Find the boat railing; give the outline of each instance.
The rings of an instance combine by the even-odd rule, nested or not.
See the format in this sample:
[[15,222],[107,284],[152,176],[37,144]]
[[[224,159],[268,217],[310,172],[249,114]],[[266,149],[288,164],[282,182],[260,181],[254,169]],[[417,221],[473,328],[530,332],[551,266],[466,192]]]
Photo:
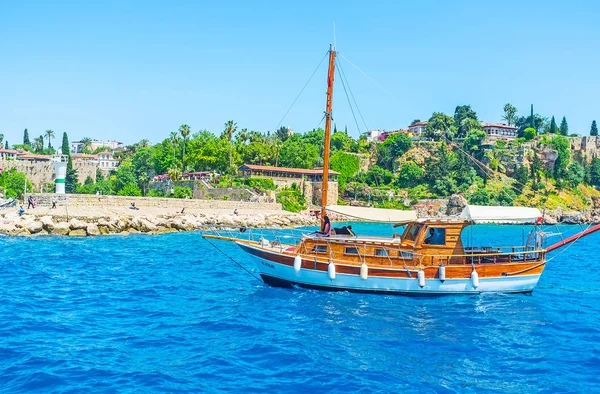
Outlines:
[[210,238],[248,243],[253,244],[260,244],[264,246],[296,246],[308,232],[296,229],[275,229],[255,228],[220,226],[207,226],[202,229],[205,237]]

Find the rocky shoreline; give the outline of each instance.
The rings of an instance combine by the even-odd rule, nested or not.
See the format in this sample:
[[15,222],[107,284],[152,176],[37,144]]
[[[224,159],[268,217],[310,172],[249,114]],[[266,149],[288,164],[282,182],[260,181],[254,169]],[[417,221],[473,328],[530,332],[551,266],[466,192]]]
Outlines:
[[11,236],[35,236],[49,235],[82,237],[87,236],[114,235],[127,235],[139,233],[150,234],[160,234],[174,232],[200,230],[209,226],[264,228],[287,228],[314,225],[318,225],[318,220],[304,215],[287,213],[275,214],[258,214],[244,215],[218,214],[191,214],[152,216],[154,215],[134,215],[104,216],[69,217],[60,215],[28,214],[19,215],[15,211],[4,214],[0,219],[0,234]]

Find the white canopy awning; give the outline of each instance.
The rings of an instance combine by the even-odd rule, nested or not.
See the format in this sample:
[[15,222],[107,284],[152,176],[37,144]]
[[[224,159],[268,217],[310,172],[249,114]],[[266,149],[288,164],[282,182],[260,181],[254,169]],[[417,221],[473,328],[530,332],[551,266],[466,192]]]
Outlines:
[[485,206],[467,205],[463,210],[460,216],[462,218],[475,223],[502,223],[506,224],[531,223],[535,223],[543,215],[538,208],[520,207],[494,206]]
[[325,209],[329,212],[340,214],[348,217],[373,222],[395,223],[412,221],[417,219],[416,212],[411,210],[404,210],[388,209],[363,207],[328,205]]

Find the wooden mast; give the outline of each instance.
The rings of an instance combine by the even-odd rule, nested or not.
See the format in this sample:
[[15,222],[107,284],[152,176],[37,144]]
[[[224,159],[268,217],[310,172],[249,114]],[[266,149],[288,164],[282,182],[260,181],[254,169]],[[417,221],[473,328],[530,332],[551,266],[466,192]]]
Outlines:
[[321,215],[321,223],[323,228],[323,218],[325,214],[325,208],[327,204],[328,183],[329,171],[330,141],[332,110],[332,99],[334,78],[335,58],[336,53],[334,47],[330,44],[330,50],[328,74],[328,80],[327,95],[325,115],[325,128],[324,151],[323,171],[322,188]]

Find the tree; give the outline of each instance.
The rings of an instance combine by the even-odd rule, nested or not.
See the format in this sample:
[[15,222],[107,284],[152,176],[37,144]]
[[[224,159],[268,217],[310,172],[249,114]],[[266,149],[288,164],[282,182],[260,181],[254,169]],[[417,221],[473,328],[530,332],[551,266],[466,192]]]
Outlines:
[[179,142],[179,138],[177,132],[171,132],[170,137],[170,141],[173,147],[173,160],[175,160],[176,150],[177,145],[178,147]]
[[182,124],[179,128],[180,133],[183,138],[183,145],[182,162],[182,166],[184,172],[185,170],[185,153],[186,149],[187,139],[191,132],[190,127],[190,126],[186,124]]
[[359,159],[357,156],[346,153],[343,151],[339,150],[331,155],[330,165],[331,169],[340,173],[338,180],[339,188],[341,192],[343,192],[349,179],[351,179],[359,170]]
[[511,126],[515,124],[517,110],[518,109],[509,103],[507,103],[506,105],[505,103],[503,110],[504,110],[504,114],[502,117],[503,120],[506,121],[509,126]]
[[42,136],[38,136],[40,137],[34,138],[34,145],[33,147],[36,153],[40,153],[43,151],[44,147],[44,137]]
[[524,130],[523,137],[524,138],[528,141],[529,141],[536,137],[536,130],[533,128],[529,127]]
[[118,194],[126,185],[135,185],[137,188],[137,178],[135,172],[135,168],[130,160],[124,160],[119,166],[116,172],[115,185],[115,190]]
[[5,149],[9,149],[9,146],[8,141],[5,141]]
[[225,123],[225,128],[223,132],[223,134],[227,139],[229,143],[230,148],[229,161],[229,173],[232,174],[233,172],[233,151],[232,138],[237,129],[237,124],[232,120],[230,120]]
[[585,170],[582,165],[575,161],[573,161],[567,168],[565,179],[572,187],[576,187],[584,181],[585,174]]
[[[84,137],[79,141],[83,144],[82,151],[84,153],[91,153],[92,139],[89,137]],[[67,153],[69,150],[69,148],[68,143],[66,147],[65,147],[63,142],[62,151],[63,149],[63,155],[65,151],[65,148]]]
[[62,155],[65,155],[70,156],[70,152],[69,145],[68,136],[66,132],[63,133],[62,143],[61,147]]
[[590,136],[598,136],[598,130],[596,122],[596,120],[593,120],[591,126],[590,132]]
[[561,121],[560,128],[559,130],[561,135],[566,136],[568,135],[568,130],[569,130],[566,118],[564,115]]
[[27,178],[25,174],[17,171],[16,168],[9,168],[11,169],[6,169],[0,173],[0,188],[6,190],[6,198],[21,198],[23,194],[25,188],[31,191],[33,187],[31,183]]
[[78,178],[78,174],[76,169],[74,169],[72,159],[70,155],[68,157],[66,173],[65,182],[65,192],[70,194],[77,193]]
[[472,152],[479,151],[483,142],[487,135],[483,130],[472,129],[466,136],[463,145],[464,149],[468,152]]
[[555,162],[554,169],[554,175],[555,179],[565,179],[570,158],[570,145],[569,141],[565,136],[561,135],[556,135],[551,141],[551,145],[557,150],[558,156]]
[[428,138],[432,138],[436,139],[439,138],[439,133],[444,133],[448,131],[454,122],[453,118],[440,112],[434,112],[428,121],[425,132],[425,136]]
[[397,181],[398,186],[406,188],[415,186],[419,184],[424,174],[422,167],[411,161],[403,164],[400,168]]
[[24,129],[23,144],[26,145],[31,145],[31,143],[29,137],[28,128]]
[[550,124],[549,132],[553,134],[559,133],[558,132],[559,130],[554,116],[552,116]]
[[[2,143],[4,139],[4,134],[0,134],[0,148],[2,145]],[[9,147],[5,148],[8,149],[8,148]]]
[[590,167],[590,181],[592,185],[596,186],[600,186],[600,158],[593,158]]
[[49,149],[52,148],[51,143],[51,139],[54,139],[55,137],[55,133],[53,130],[49,129],[47,130],[46,130],[44,134],[46,136],[44,137],[48,139],[48,147]]
[[471,107],[470,105],[464,105],[460,106],[457,106],[455,110],[454,117],[454,124],[458,128],[457,137],[460,138],[464,138],[467,134],[469,130],[464,127],[469,123],[462,123],[466,119],[470,119],[478,121],[476,113]]
[[412,125],[421,121],[421,120],[417,118],[418,119],[414,119],[411,123],[411,125]]

